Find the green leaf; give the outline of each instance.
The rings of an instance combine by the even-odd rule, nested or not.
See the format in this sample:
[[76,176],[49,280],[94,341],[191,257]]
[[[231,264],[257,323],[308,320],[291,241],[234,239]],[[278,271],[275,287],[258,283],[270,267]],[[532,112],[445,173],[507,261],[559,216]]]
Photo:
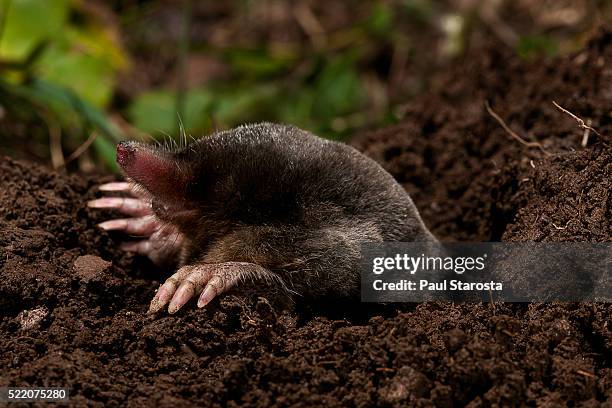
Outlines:
[[276,97],[280,91],[277,85],[264,83],[236,88],[229,91],[222,92],[216,96],[212,115],[215,120],[222,125],[229,127],[241,123],[251,121],[274,120],[270,115],[277,111],[278,101]]
[[214,99],[212,94],[209,91],[201,89],[192,89],[187,92],[185,107],[184,118],[181,118],[184,127],[187,132],[193,132],[210,129],[212,125],[210,118],[209,110],[212,105]]
[[258,77],[276,74],[288,68],[295,60],[294,56],[286,55],[272,55],[264,49],[230,49],[225,52],[225,57],[234,70],[243,76]]
[[63,50],[57,47],[50,47],[43,55],[37,64],[40,78],[71,89],[91,104],[101,108],[105,107],[111,98],[115,82],[115,73],[106,60],[89,55],[77,50]]
[[104,112],[98,109],[92,105],[81,99],[71,90],[43,80],[35,80],[27,85],[17,86],[13,86],[13,91],[24,97],[50,109],[59,117],[62,122],[68,126],[88,127],[97,129],[105,136],[114,140],[122,140],[124,137],[116,126],[105,116]]
[[315,84],[316,94],[313,107],[315,115],[320,118],[328,120],[334,117],[350,113],[360,108],[364,98],[365,92],[359,79],[354,58],[350,56],[344,56],[333,59],[327,64],[318,77]]
[[[153,134],[178,134],[178,115],[176,103],[176,93],[164,90],[154,90],[139,95],[128,108],[128,114],[133,124],[142,131]],[[210,92],[200,89],[194,89],[188,91],[185,97],[185,112],[182,121],[186,131],[190,132],[210,129],[210,119],[208,111],[214,99]]]
[[174,94],[167,91],[158,90],[146,92],[136,97],[128,109],[128,115],[132,123],[141,130],[148,133],[170,133],[174,132],[176,125],[176,98]]
[[69,26],[65,28],[65,37],[72,48],[78,48],[84,53],[103,62],[107,65],[115,70],[123,69],[128,67],[130,62],[127,55],[121,46],[121,42],[116,38],[117,34],[106,28],[90,22],[88,25],[75,27]]
[[63,26],[69,12],[69,0],[0,0],[0,12],[7,13],[0,43],[0,58],[11,61],[24,61],[38,44],[44,40],[61,34]]
[[97,137],[93,143],[93,147],[97,155],[111,170],[115,172],[119,172],[119,168],[116,162],[116,146],[112,143],[106,139],[101,137]]

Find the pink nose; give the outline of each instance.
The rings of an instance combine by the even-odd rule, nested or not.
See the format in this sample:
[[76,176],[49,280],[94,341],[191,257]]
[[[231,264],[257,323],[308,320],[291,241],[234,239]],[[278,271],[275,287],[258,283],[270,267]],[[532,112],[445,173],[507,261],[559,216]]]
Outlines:
[[118,143],[116,152],[117,156],[117,162],[121,167],[125,167],[134,155],[135,149],[133,145],[129,142],[122,142]]

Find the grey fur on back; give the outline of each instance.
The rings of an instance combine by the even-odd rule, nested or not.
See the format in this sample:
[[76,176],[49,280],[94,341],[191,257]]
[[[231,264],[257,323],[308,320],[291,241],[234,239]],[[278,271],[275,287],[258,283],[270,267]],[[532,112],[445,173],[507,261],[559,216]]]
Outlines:
[[406,191],[377,163],[346,144],[323,139],[293,126],[261,123],[215,133],[196,142],[176,154],[179,166],[186,168],[194,180],[189,187],[189,199],[198,202],[199,219],[188,228],[182,227],[188,241],[185,260],[212,262],[237,261],[251,262],[263,266],[279,277],[289,291],[308,297],[333,296],[356,296],[359,292],[359,273],[360,247],[363,242],[402,241],[436,241],[423,223],[416,208]]

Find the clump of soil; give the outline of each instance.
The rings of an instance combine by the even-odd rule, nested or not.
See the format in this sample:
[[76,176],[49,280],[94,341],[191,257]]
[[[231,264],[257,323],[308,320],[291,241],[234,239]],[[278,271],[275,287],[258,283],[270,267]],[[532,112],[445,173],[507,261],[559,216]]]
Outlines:
[[[346,314],[335,304],[319,305],[319,311],[278,311],[265,298],[221,297],[204,310],[187,308],[178,315],[145,315],[162,271],[117,250],[117,239],[95,228],[100,216],[85,207],[101,179],[58,174],[32,164],[5,158],[0,160],[0,376],[0,386],[67,386],[74,405],[251,406],[322,405],[326,406],[487,405],[594,405],[612,401],[612,335],[609,326],[612,308],[607,304],[472,304],[428,303]],[[445,240],[562,240],[611,241],[610,205],[612,112],[612,72],[603,62],[612,56],[612,34],[602,31],[577,55],[545,62],[520,62],[495,47],[452,71],[439,90],[406,106],[406,123],[357,137],[353,143],[384,165],[410,192],[432,231]],[[484,108],[484,100],[522,137],[539,142],[550,155],[514,142]],[[583,132],[573,120],[552,105],[552,99],[591,123],[601,136],[591,133],[586,147],[581,147]]]

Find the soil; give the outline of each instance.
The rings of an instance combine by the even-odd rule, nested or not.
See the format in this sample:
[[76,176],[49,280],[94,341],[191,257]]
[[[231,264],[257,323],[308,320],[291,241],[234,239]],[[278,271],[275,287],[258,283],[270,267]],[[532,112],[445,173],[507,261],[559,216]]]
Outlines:
[[[109,406],[239,406],[397,406],[582,405],[612,404],[612,307],[608,304],[468,304],[432,303],[355,309],[354,305],[323,304],[286,311],[277,310],[265,299],[225,295],[204,310],[188,308],[177,315],[146,316],[145,312],[164,271],[116,249],[119,237],[95,229],[101,215],[86,208],[85,202],[96,195],[96,185],[108,178],[58,174],[35,164],[3,157],[0,168],[0,386],[69,386],[72,405]],[[430,229],[443,240],[476,241],[612,241],[612,146],[612,69],[605,64],[612,59],[612,33],[601,29],[582,52],[557,59],[529,62],[517,60],[499,47],[489,48],[457,65],[437,89],[405,106],[406,120],[402,124],[355,137],[352,143],[382,164],[409,190]],[[528,147],[514,140],[484,108],[485,100],[518,135],[543,147]],[[552,105],[552,100],[590,123],[599,135],[591,131],[585,148],[581,145],[584,133],[575,120]]]

